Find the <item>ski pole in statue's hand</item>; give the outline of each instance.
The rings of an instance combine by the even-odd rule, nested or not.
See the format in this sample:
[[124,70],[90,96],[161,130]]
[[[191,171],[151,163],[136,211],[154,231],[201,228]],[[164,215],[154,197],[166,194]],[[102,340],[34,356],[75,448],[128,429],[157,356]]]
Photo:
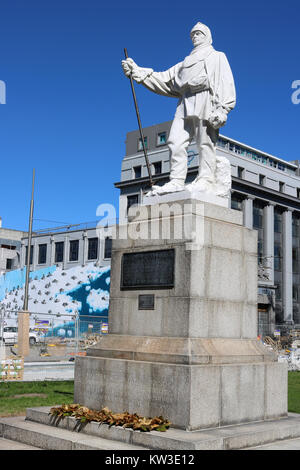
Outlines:
[[[139,127],[140,136],[144,154],[147,167],[149,176],[150,186],[152,187],[153,185],[151,169],[149,161],[145,144],[143,132],[140,117],[135,91],[134,86],[132,75],[131,72],[129,76],[131,87],[136,113],[137,118]],[[125,58],[128,59],[128,55],[127,50],[128,49],[124,48]]]

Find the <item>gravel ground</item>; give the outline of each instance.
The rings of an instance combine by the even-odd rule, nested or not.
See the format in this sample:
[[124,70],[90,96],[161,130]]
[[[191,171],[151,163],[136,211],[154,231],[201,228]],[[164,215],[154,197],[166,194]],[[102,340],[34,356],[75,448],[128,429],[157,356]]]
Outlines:
[[[37,344],[33,346],[30,346],[30,350],[29,354],[24,359],[24,363],[31,362],[53,362],[68,361],[74,357],[75,350],[75,346],[69,345],[49,343],[51,344],[46,347],[42,344]],[[18,349],[14,346],[5,346],[5,356],[10,357],[18,354]]]

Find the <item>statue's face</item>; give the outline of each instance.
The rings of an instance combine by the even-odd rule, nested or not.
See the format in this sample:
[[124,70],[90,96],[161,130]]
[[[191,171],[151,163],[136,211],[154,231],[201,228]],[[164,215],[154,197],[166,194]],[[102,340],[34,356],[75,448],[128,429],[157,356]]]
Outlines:
[[203,32],[199,30],[194,30],[196,31],[192,31],[190,35],[194,46],[195,47],[203,43],[205,39],[205,36]]

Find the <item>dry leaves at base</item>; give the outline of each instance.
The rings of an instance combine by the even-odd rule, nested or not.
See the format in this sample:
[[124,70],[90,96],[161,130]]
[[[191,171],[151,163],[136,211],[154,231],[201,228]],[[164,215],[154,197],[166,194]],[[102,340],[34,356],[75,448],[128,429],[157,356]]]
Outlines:
[[117,426],[122,426],[125,428],[131,428],[134,430],[139,430],[145,432],[153,431],[154,430],[162,432],[166,431],[169,427],[171,423],[167,420],[160,416],[159,417],[149,418],[141,417],[135,413],[131,414],[127,412],[121,413],[114,413],[106,407],[99,411],[91,410],[88,408],[79,404],[63,404],[62,406],[51,408],[49,414],[59,419],[61,419],[67,416],[71,416],[81,423],[85,424],[92,421],[107,424],[110,426],[114,425]]

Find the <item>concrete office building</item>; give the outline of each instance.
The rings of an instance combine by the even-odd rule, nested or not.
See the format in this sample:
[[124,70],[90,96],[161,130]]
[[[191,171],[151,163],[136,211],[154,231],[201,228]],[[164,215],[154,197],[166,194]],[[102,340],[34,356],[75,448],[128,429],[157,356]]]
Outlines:
[[[71,225],[54,229],[48,229],[37,231],[33,234],[31,247],[30,258],[31,271],[50,266],[55,265],[64,269],[70,269],[77,265],[85,265],[90,262],[94,262],[99,266],[106,266],[110,265],[111,251],[111,239],[107,237],[100,238],[95,223],[91,228],[86,224]],[[28,237],[26,236],[21,241],[21,251],[20,268],[26,266],[28,243]]]
[[[218,155],[227,157],[231,163],[232,177],[231,207],[244,213],[244,226],[258,230],[258,315],[259,335],[273,334],[275,328],[281,329],[300,328],[300,301],[299,292],[300,270],[300,181],[298,161],[289,162],[224,136],[220,135],[217,148]],[[115,186],[120,189],[120,217],[126,217],[129,206],[140,203],[143,194],[147,189],[148,175],[138,130],[127,133],[126,154],[122,162],[121,179]],[[166,144],[171,124],[171,120],[144,129],[145,142],[150,160],[154,182],[164,183],[168,180],[170,167],[168,148]],[[196,175],[199,163],[196,145],[192,141],[188,148],[188,174],[187,181],[192,181]]]

